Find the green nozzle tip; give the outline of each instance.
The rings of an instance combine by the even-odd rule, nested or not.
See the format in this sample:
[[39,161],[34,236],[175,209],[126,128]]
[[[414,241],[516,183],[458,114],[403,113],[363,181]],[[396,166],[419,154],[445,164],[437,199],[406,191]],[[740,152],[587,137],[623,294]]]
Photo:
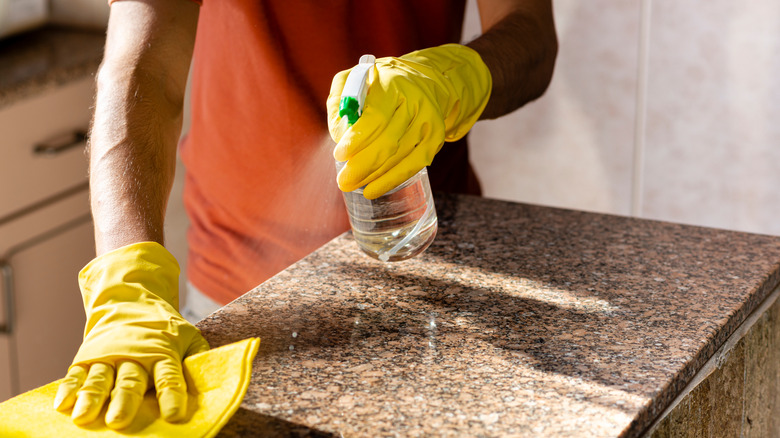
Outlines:
[[347,97],[342,97],[339,108],[339,117],[347,117],[349,125],[354,124],[358,120],[359,116],[359,110],[360,106],[358,100],[353,97],[349,96]]

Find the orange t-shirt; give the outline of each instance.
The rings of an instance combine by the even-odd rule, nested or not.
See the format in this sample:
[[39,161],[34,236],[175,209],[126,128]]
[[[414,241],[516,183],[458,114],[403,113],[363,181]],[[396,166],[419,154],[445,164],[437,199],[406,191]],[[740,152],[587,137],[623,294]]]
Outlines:
[[[201,7],[193,65],[191,129],[180,150],[186,169],[184,200],[190,218],[188,278],[196,287],[218,302],[228,303],[349,228],[341,193],[336,186],[332,142],[328,134],[325,104],[333,75],[356,64],[361,54],[370,53],[378,57],[397,56],[419,49],[459,41],[466,0],[261,1],[257,0],[206,0]],[[479,194],[479,185],[469,165],[465,141],[446,144],[429,169],[433,190]]]

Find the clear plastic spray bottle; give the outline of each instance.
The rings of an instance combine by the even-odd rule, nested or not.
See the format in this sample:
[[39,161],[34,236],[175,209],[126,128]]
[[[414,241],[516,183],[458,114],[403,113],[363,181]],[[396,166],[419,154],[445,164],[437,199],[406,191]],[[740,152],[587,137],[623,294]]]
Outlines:
[[[424,167],[420,172],[380,197],[372,200],[366,199],[363,195],[363,188],[343,194],[354,238],[361,250],[372,257],[385,262],[406,260],[423,252],[434,240],[437,229],[437,217],[428,177],[427,171]],[[350,126],[355,123],[362,113],[367,90],[367,80],[369,72],[374,65],[376,58],[372,55],[363,55],[350,73],[342,91],[339,114],[342,118],[342,122]],[[336,166],[339,172],[346,163],[337,161]]]

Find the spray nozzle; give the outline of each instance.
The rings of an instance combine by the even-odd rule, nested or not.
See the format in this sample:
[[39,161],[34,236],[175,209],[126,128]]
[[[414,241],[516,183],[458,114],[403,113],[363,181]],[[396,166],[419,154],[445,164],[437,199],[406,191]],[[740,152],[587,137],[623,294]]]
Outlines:
[[353,125],[357,120],[362,112],[361,106],[358,100],[353,97],[349,96],[342,96],[339,108],[339,117],[347,117],[348,123],[349,125]]
[[339,109],[339,117],[347,117],[348,123],[350,125],[354,124],[358,119],[362,113],[367,91],[367,80],[369,71],[373,66],[376,59],[373,55],[368,54],[361,57],[358,64],[351,71],[348,76],[342,91]]

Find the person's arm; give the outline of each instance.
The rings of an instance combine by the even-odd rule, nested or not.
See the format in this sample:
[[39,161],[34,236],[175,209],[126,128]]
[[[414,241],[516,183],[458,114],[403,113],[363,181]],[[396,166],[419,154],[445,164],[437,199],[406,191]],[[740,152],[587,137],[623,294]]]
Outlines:
[[148,388],[155,388],[161,417],[168,421],[180,421],[187,413],[187,387],[181,363],[188,356],[208,350],[209,345],[196,328],[178,313],[178,279],[180,271],[177,261],[162,245],[165,208],[172,183],[175,166],[176,147],[180,133],[184,92],[194,42],[199,6],[187,0],[135,0],[112,3],[104,59],[99,72],[95,112],[90,138],[90,191],[95,230],[97,256],[78,275],[86,316],[84,339],[55,396],[53,408],[70,414],[74,423],[86,426],[97,418],[108,400],[105,422],[108,427],[120,429],[131,425]]
[[551,80],[558,48],[553,16],[551,0],[478,0],[479,11],[483,34],[466,45],[477,51],[490,71],[492,78],[492,93],[480,119],[490,119],[502,116],[541,96],[547,88]]
[[454,142],[463,137],[479,118],[494,118],[511,112],[543,93],[551,79],[557,48],[552,12],[551,0],[478,0],[484,34],[468,45],[450,44],[422,49],[397,57],[378,58],[368,77],[368,87],[363,113],[350,129],[344,130],[342,124],[341,94],[350,70],[342,71],[334,77],[327,103],[329,131],[336,144],[334,158],[345,163],[336,178],[341,191],[350,191],[363,187],[363,195],[370,200],[381,196],[432,163],[434,157],[446,142]]
[[96,249],[99,255],[128,244],[145,241],[163,242],[163,223],[167,201],[173,182],[177,144],[181,130],[184,93],[193,49],[199,6],[188,0],[137,0],[113,2],[111,8],[104,59],[98,74],[95,109],[89,144],[91,203],[95,229]]

